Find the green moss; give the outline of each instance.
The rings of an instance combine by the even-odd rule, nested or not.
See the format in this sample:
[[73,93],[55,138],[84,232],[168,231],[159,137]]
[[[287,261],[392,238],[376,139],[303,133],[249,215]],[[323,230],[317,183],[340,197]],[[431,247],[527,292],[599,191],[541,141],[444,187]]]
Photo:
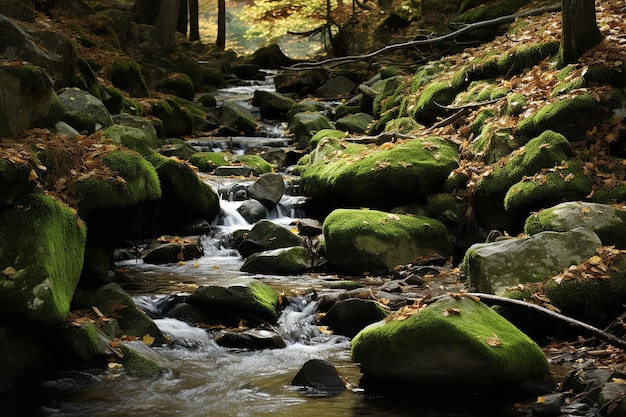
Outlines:
[[562,134],[572,141],[577,139],[584,138],[584,133],[587,128],[598,123],[602,112],[600,105],[591,94],[583,94],[573,98],[567,99],[562,99],[543,107],[535,113],[524,119],[519,122],[517,127],[519,135],[530,137],[538,133],[548,130],[552,130]]
[[476,103],[484,102],[507,96],[508,90],[504,88],[494,86],[493,82],[481,80],[482,81],[475,81],[471,82],[466,91],[458,95],[455,102],[459,104]]
[[[64,320],[69,312],[71,301],[82,270],[86,236],[86,227],[73,211],[44,194],[29,194],[20,200],[18,206],[0,211],[0,241],[12,243],[0,246],[0,269],[6,272],[0,278],[0,297],[3,301],[0,305],[0,313],[6,320],[27,320],[36,325],[53,323],[58,324]],[[7,268],[10,268],[16,272],[7,274]]]
[[574,160],[570,160],[562,166],[547,170],[543,173],[522,181],[512,186],[506,194],[504,200],[504,206],[506,210],[523,208],[526,209],[537,209],[559,203],[563,201],[572,201],[584,199],[591,191],[592,187],[591,179],[584,175],[581,163]]
[[[430,386],[434,384],[471,384],[475,389],[475,384],[486,385],[508,383],[519,384],[533,380],[541,380],[549,375],[548,363],[542,351],[532,340],[487,306],[466,297],[455,299],[449,298],[438,301],[403,321],[390,321],[381,326],[370,327],[360,332],[352,341],[352,359],[360,363],[362,372],[382,382],[386,380],[399,384],[414,383]],[[438,374],[439,364],[424,365],[424,356],[433,357],[429,353],[433,349],[445,349],[450,354],[442,356],[453,363],[456,359],[455,352],[459,352],[462,358],[471,357],[474,364],[469,370],[460,371],[454,380],[442,380]],[[423,370],[417,375],[408,372],[414,367]],[[496,346],[489,343],[495,336],[500,343]],[[449,367],[450,363],[441,363],[441,367]]]
[[470,125],[470,131],[476,136],[480,134],[487,120],[492,118],[496,116],[496,112],[494,108],[486,108],[480,111]]
[[252,169],[257,176],[267,173],[273,172],[273,166],[268,162],[261,157],[257,155],[241,155],[236,157],[235,162],[238,162]]
[[114,63],[111,68],[111,81],[115,86],[124,90],[132,96],[135,97],[148,97],[149,91],[141,67],[137,62],[128,60],[119,60]]
[[17,166],[0,158],[0,207],[14,203],[18,199],[22,196],[31,192],[34,188],[36,184],[35,182],[30,180],[30,173],[31,169],[26,165]]
[[149,377],[155,377],[160,375],[167,371],[166,367],[155,357],[156,353],[149,353],[145,351],[149,347],[142,348],[139,344],[143,342],[136,341],[134,342],[124,342],[119,344],[118,347],[123,353],[123,357],[122,361],[125,369],[131,376],[148,378]]
[[510,128],[501,128],[495,123],[484,126],[479,136],[471,144],[471,148],[475,154],[477,159],[486,163],[491,164],[499,160],[509,154],[515,149],[519,148],[520,144],[516,140]]
[[27,65],[13,66],[4,66],[3,70],[13,75],[19,79],[21,88],[24,93],[38,92],[42,92],[52,87],[49,78],[43,69],[34,65],[26,64]]
[[235,156],[229,153],[221,152],[199,152],[192,155],[189,159],[190,163],[197,167],[200,171],[205,172],[210,172],[214,171],[217,167],[221,166],[225,166],[235,159]]
[[415,94],[420,88],[428,83],[437,77],[445,68],[449,67],[449,63],[442,61],[432,61],[427,64],[420,67],[417,70],[411,81],[411,94]]
[[424,126],[420,124],[412,118],[408,117],[398,117],[394,118],[386,123],[384,131],[389,132],[397,132],[401,134],[409,134],[424,128]]
[[594,194],[592,199],[594,202],[611,204],[613,203],[622,202],[626,201],[626,184],[619,184],[614,187],[610,189],[600,189],[596,190]]
[[323,139],[329,137],[333,138],[342,139],[346,137],[347,133],[340,130],[332,129],[323,129],[318,132],[314,134],[311,138],[309,142],[310,147],[313,148],[317,147],[317,144]]
[[531,68],[547,57],[555,56],[558,53],[560,45],[559,41],[548,41],[548,42],[514,48],[500,57],[498,61],[499,73],[501,75],[509,74],[511,75],[520,73],[527,69]]
[[184,74],[172,74],[155,88],[158,91],[169,94],[189,100],[193,100],[195,94],[194,85],[190,77]]
[[469,83],[467,76],[467,68],[464,67],[456,72],[453,78],[448,80],[440,80],[434,81],[426,86],[417,99],[414,109],[413,118],[424,125],[431,125],[436,119],[436,117],[442,115],[445,110],[440,106],[445,106],[451,104],[457,95],[466,88]]
[[109,139],[113,140],[115,143],[120,144],[127,148],[135,151],[144,156],[154,153],[159,146],[157,138],[149,135],[142,129],[120,125],[114,125],[104,130],[104,136]]
[[466,213],[467,207],[467,203],[462,199],[451,193],[443,193],[430,196],[427,199],[427,210],[430,217],[435,218],[445,223],[456,225]]
[[87,217],[96,210],[109,208],[120,209],[157,199],[161,196],[161,189],[158,176],[153,166],[138,154],[127,151],[118,151],[104,157],[104,164],[119,176],[124,179],[124,183],[109,181],[97,178],[93,178],[76,183],[76,192],[80,199],[78,206],[79,213],[83,216]]
[[523,112],[525,107],[527,103],[527,97],[520,93],[515,93],[507,96],[507,104],[505,112],[506,115],[515,116],[519,115]]

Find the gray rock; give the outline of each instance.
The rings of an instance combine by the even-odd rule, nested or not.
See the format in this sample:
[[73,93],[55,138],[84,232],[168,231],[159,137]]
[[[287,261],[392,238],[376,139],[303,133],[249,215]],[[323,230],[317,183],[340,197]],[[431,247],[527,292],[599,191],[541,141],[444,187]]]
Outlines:
[[85,131],[93,134],[96,130],[105,129],[113,125],[112,117],[102,102],[97,98],[86,92],[76,88],[67,89],[58,96],[65,111],[62,120],[66,122],[80,132]]
[[361,134],[366,132],[369,126],[374,119],[371,115],[364,113],[356,113],[358,114],[349,115],[337,120],[335,124],[336,129],[347,132],[352,133],[357,133]]
[[301,246],[292,246],[294,247],[281,248],[263,251],[254,253],[248,256],[240,270],[244,272],[255,274],[297,275],[313,269],[318,266],[321,262],[317,256],[307,249]]
[[248,187],[248,193],[249,197],[259,201],[268,208],[272,208],[276,206],[285,192],[285,185],[282,175],[274,173],[263,174],[257,181]]
[[236,209],[241,215],[248,223],[253,224],[263,219],[267,219],[268,213],[267,208],[260,202],[254,199],[250,199],[242,202],[242,204]]
[[186,237],[184,238],[166,238],[168,241],[163,242],[157,241],[142,258],[145,263],[154,264],[176,263],[180,261],[186,261],[201,257],[204,253],[200,240],[196,237]]
[[543,232],[527,238],[512,239],[482,244],[475,244],[468,249],[460,266],[461,271],[465,273],[471,283],[478,291],[501,295],[507,287],[513,287],[519,284],[537,282],[562,272],[564,268],[580,263],[592,256],[601,244],[600,238],[593,232],[582,228],[578,228],[567,232]]
[[262,90],[255,90],[252,104],[259,107],[261,118],[273,120],[286,120],[289,111],[294,106],[295,102],[294,100],[279,93]]
[[340,75],[329,79],[316,91],[316,96],[324,98],[336,98],[345,97],[353,93],[354,89],[356,88],[357,84],[348,78]]
[[341,300],[334,304],[323,317],[319,320],[319,324],[327,326],[336,334],[346,336],[351,338],[366,327],[371,324],[385,319],[388,313],[375,301],[356,298]]
[[257,252],[287,247],[300,246],[302,242],[302,238],[293,233],[288,229],[272,222],[268,220],[261,220],[254,225],[238,248],[241,255],[245,258]]
[[167,359],[156,351],[152,349],[141,341],[123,341],[117,346],[123,354],[121,361],[125,369],[129,375],[139,377],[156,377],[166,372],[169,368]]
[[240,331],[222,330],[215,335],[215,340],[218,345],[226,347],[252,349],[273,349],[286,347],[286,343],[280,334],[274,331],[263,329],[248,329],[250,330]]
[[334,395],[340,393],[346,389],[345,385],[336,368],[328,361],[320,359],[312,359],[307,361],[292,380],[290,385],[301,386],[319,393],[325,393],[328,395]]
[[214,175],[219,176],[236,176],[249,177],[254,174],[254,170],[247,166],[239,165],[241,166],[222,166],[216,167],[214,171]]

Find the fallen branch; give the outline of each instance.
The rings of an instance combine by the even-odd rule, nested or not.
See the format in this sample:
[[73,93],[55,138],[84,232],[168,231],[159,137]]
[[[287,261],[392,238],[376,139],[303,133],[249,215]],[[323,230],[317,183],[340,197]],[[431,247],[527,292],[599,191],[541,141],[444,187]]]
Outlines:
[[[623,339],[588,324],[556,312],[532,303],[489,294],[479,293],[462,293],[463,296],[476,297],[481,301],[488,305],[497,305],[517,307],[521,307],[535,311],[567,324],[594,336],[601,340],[611,344],[616,347],[626,350],[626,340]],[[431,304],[447,296],[446,294],[423,301],[426,304]]]
[[561,10],[561,3],[554,5],[517,14],[509,15],[469,24],[460,29],[445,35],[433,38],[415,40],[402,43],[389,45],[383,48],[368,54],[342,57],[332,58],[317,62],[311,63],[298,63],[285,69],[297,70],[303,67],[307,68],[324,66],[330,64],[335,64],[339,65],[353,62],[367,60],[383,54],[402,49],[409,48],[427,46],[442,42],[453,40],[465,34],[475,30],[487,27],[510,23],[514,22],[518,18],[540,15],[544,13],[555,12]]

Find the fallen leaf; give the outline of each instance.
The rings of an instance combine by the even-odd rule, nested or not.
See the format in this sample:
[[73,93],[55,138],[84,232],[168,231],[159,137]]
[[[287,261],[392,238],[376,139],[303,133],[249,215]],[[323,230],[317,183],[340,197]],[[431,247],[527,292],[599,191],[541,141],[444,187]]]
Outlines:
[[154,337],[150,336],[150,334],[145,334],[142,339],[143,343],[149,346],[150,346],[154,343],[155,339]]
[[10,276],[16,273],[16,270],[12,267],[6,267],[2,272],[4,275],[9,276]]
[[442,314],[447,317],[447,316],[452,315],[460,315],[462,310],[458,308],[446,308],[446,309]]
[[491,337],[486,338],[486,343],[490,346],[495,347],[500,346],[503,344],[502,343],[498,336],[494,333]]

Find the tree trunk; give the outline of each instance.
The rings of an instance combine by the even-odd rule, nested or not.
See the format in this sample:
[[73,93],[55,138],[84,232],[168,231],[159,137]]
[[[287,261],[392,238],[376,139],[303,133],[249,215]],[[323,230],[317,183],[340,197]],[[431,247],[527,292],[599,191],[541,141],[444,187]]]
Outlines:
[[175,41],[175,33],[177,25],[178,15],[181,0],[162,0],[155,30],[156,40],[161,47],[167,52],[171,52],[174,51],[176,46]]
[[595,0],[562,0],[562,34],[560,52],[560,59],[562,64],[573,63],[587,51],[600,42],[603,38],[597,25],[595,11]]
[[216,44],[220,50],[224,50],[226,42],[226,9],[225,0],[218,0],[218,22],[217,37]]
[[186,36],[187,34],[188,21],[187,19],[188,9],[187,0],[181,0],[179,6],[177,26],[176,31]]
[[189,41],[200,41],[199,28],[199,7],[198,0],[189,0],[188,5],[189,3]]

